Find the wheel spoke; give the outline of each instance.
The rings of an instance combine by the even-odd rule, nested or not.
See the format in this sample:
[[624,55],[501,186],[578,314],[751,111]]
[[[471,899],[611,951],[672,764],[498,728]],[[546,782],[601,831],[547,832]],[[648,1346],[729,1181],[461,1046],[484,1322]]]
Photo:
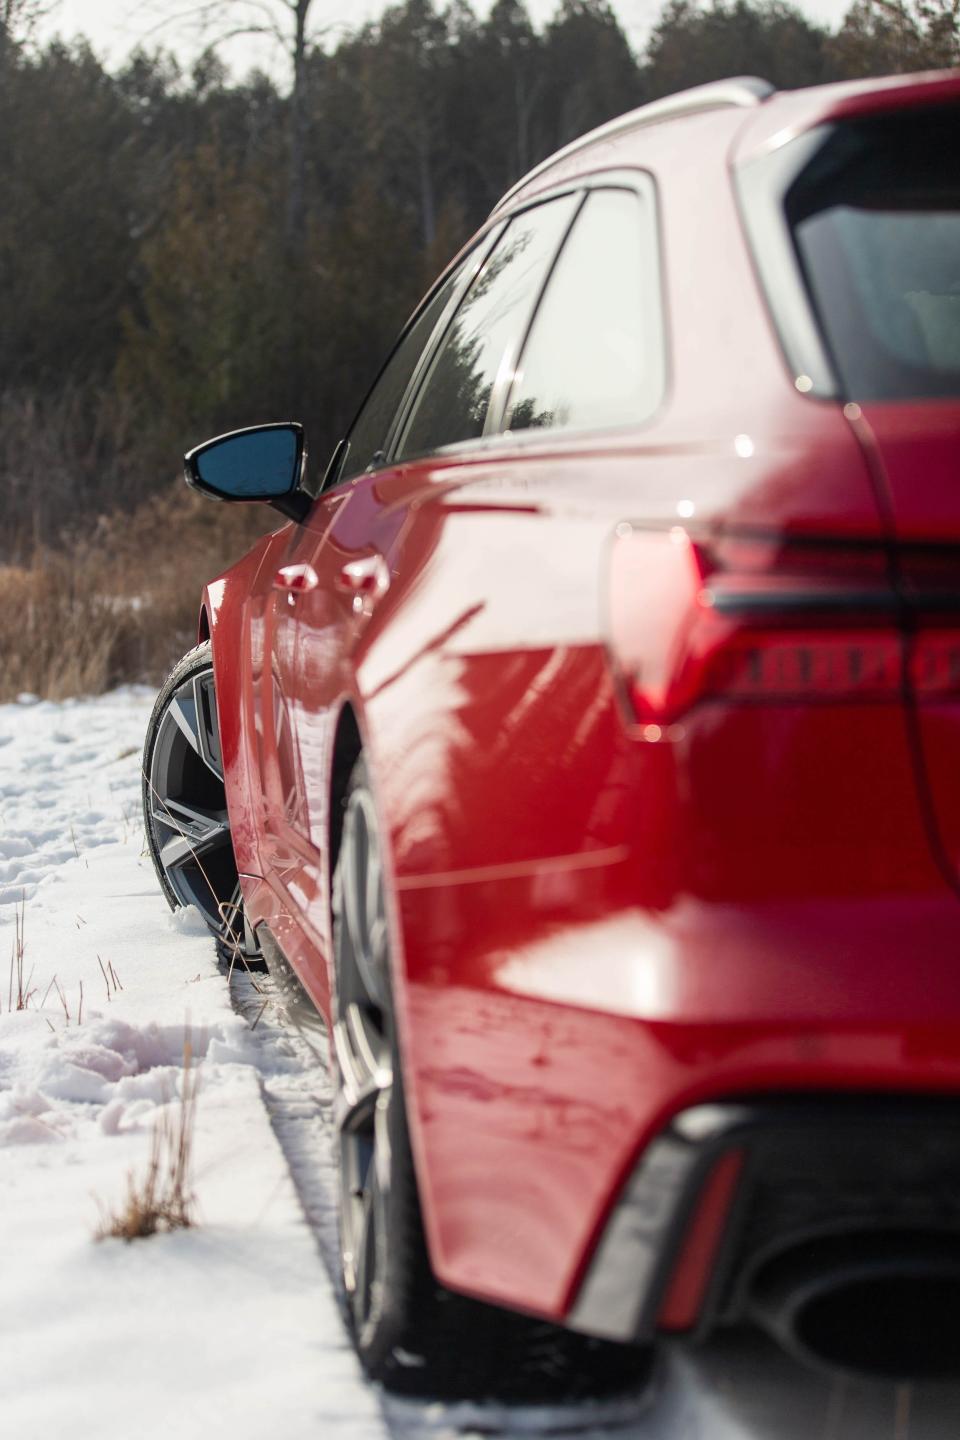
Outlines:
[[369,1185],[363,1191],[358,1201],[353,1249],[355,1273],[354,1290],[364,1310],[368,1308],[370,1289],[376,1272],[376,1208],[374,1190]]
[[382,878],[379,851],[375,843],[368,843],[368,848],[365,893],[364,899],[368,946],[372,954],[373,948],[373,929],[378,922],[382,913]]
[[384,899],[382,866],[378,847],[374,845],[371,849],[367,881],[366,907],[367,951],[365,957],[368,962],[368,982],[371,987],[373,998],[382,1005],[387,951],[387,930]]
[[392,1069],[386,1059],[384,1037],[354,1003],[345,1009],[334,1027],[334,1048],[341,1080],[337,1103],[336,1124],[343,1130],[373,1129],[375,1111],[380,1095],[389,1091],[393,1081]]
[[220,911],[225,933],[229,936],[231,943],[234,947],[240,946],[245,937],[244,930],[244,923],[242,891],[238,880],[237,884],[229,900],[220,902]]
[[160,846],[160,862],[168,873],[191,863],[202,864],[203,857],[221,846],[230,842],[229,820],[225,812],[206,812],[178,801],[166,801],[163,813],[154,812],[154,817],[161,825],[174,829],[174,833]]
[[196,707],[191,684],[189,696],[186,692],[186,686],[172,698],[166,715],[177,726],[192,749],[199,755],[201,754]]
[[212,772],[222,783],[223,779],[223,768],[215,698],[213,675],[209,673],[195,678],[193,683],[194,687],[195,710],[198,724],[197,733],[201,758]]
[[374,1173],[378,1192],[381,1197],[389,1197],[391,1186],[392,1162],[392,1149],[388,1124],[389,1088],[380,1091],[374,1111],[374,1141],[373,1160],[371,1168]]
[[170,702],[165,718],[177,728],[192,750],[215,776],[222,781],[222,768],[219,755],[219,740],[215,730],[212,687],[212,677],[197,676],[190,680],[175,693]]

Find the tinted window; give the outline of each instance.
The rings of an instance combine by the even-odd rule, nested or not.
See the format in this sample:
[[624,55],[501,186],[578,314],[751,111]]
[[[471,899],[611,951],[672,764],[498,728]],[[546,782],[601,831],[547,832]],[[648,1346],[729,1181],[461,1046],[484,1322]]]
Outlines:
[[421,354],[427,345],[463,271],[462,265],[439,288],[404,334],[370,393],[349,434],[349,449],[338,478],[346,479],[363,472],[381,459],[391,424],[402,401]]
[[537,206],[513,219],[461,303],[421,393],[400,449],[401,455],[422,454],[451,443],[476,438],[483,433],[493,388],[498,376],[514,363],[534,302],[579,198],[569,196]]
[[603,190],[590,193],[558,260],[525,345],[509,401],[507,423],[509,429],[540,427],[600,427],[642,422],[658,407],[663,387],[663,352],[653,202],[626,190]]
[[787,198],[788,216],[814,305],[846,394],[861,400],[887,400],[960,396],[960,112],[954,109],[839,125]]

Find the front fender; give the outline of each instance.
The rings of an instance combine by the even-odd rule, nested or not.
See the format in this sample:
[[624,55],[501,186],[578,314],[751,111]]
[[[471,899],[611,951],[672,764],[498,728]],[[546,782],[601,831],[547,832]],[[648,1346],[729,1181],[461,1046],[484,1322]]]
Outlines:
[[238,873],[256,876],[262,875],[257,830],[257,811],[253,802],[258,782],[252,699],[252,674],[247,604],[272,539],[268,535],[235,565],[205,586],[202,597],[201,625],[205,616],[212,651],[227,805]]

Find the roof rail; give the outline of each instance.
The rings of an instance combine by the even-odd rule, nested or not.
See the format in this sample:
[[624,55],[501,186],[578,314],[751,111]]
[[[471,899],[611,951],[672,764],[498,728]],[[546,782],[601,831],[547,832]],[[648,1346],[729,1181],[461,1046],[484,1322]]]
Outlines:
[[774,87],[767,81],[752,76],[742,76],[704,84],[656,100],[613,119],[574,140],[538,164],[512,186],[494,207],[493,214],[503,208],[513,196],[545,171],[590,145],[660,121],[726,107],[755,107],[773,93]]

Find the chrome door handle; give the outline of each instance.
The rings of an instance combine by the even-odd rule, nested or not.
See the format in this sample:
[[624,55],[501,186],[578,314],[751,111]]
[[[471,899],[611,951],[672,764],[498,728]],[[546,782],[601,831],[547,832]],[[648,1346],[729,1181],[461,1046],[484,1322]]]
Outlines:
[[386,562],[381,555],[375,554],[353,560],[343,565],[338,573],[336,582],[339,589],[354,595],[354,608],[358,610],[362,607],[365,600],[374,601],[384,594],[390,583],[390,573]]
[[287,592],[292,604],[295,595],[306,593],[316,588],[319,583],[318,575],[310,564],[291,564],[280,568],[275,575],[273,583],[274,588]]

